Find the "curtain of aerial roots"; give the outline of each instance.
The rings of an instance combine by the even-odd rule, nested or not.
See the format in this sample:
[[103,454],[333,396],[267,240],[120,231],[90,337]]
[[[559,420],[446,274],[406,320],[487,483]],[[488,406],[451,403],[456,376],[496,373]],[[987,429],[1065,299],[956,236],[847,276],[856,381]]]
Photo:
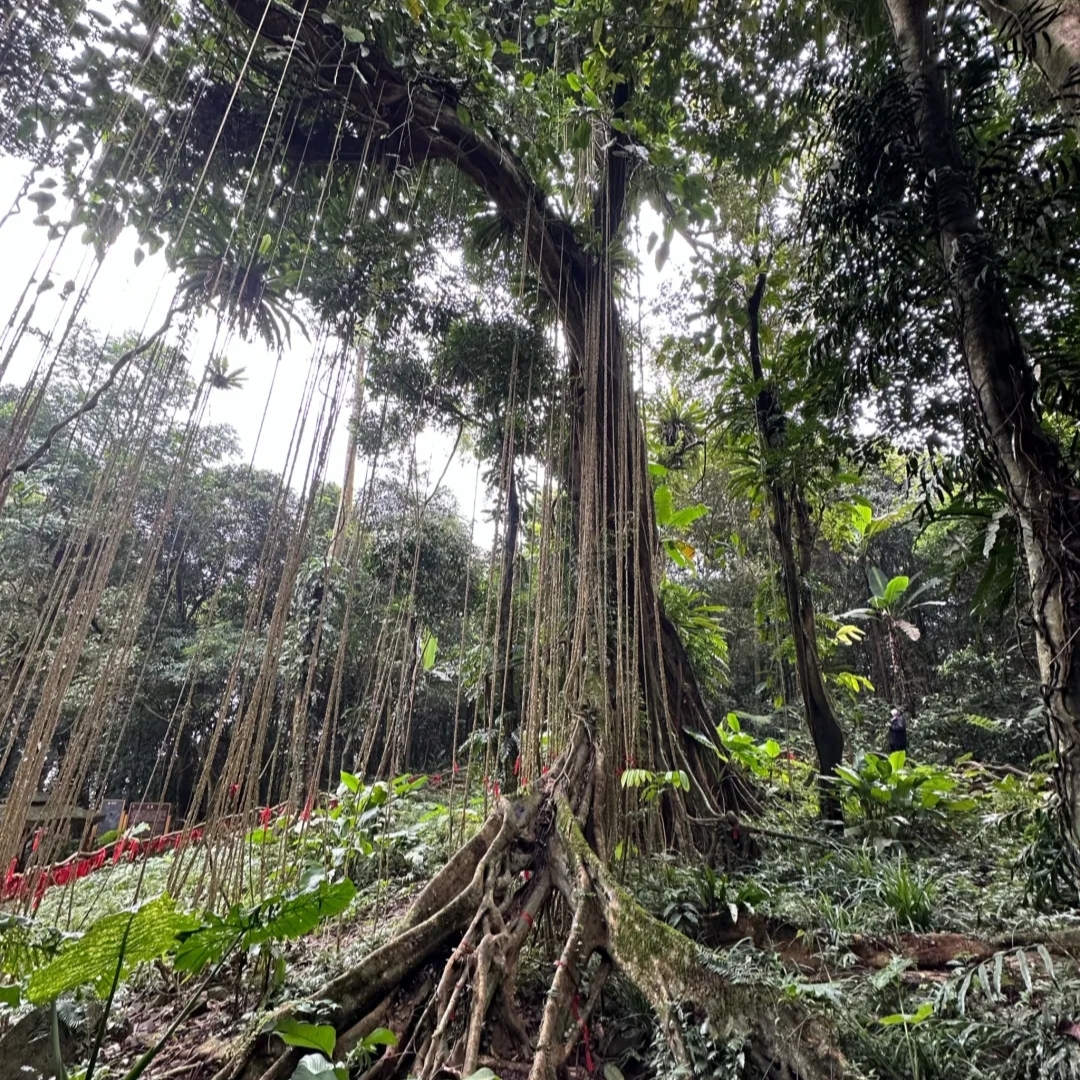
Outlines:
[[[152,442],[172,432],[175,423],[164,413],[170,385],[187,373],[182,341],[165,345],[165,335],[178,309],[174,306],[162,325],[124,352],[97,390],[136,387],[131,413],[106,445],[86,448],[101,464],[85,506],[63,507],[74,527],[63,540],[52,578],[37,603],[38,619],[14,667],[0,682],[0,729],[8,734],[0,750],[0,774],[11,773],[0,829],[0,856],[4,864],[22,848],[32,799],[43,786],[48,793],[47,815],[57,818],[80,800],[110,795],[111,764],[125,735],[149,655],[136,667],[135,634],[147,615],[147,596],[190,459],[211,384],[204,379],[179,437],[165,495],[145,535],[137,534],[122,555]],[[242,639],[226,682],[191,806],[176,808],[189,819],[206,818],[212,842],[219,831],[231,835],[223,820],[252,809],[259,800],[289,799],[294,807],[311,803],[341,704],[340,689],[349,610],[335,664],[329,704],[312,761],[307,700],[320,655],[319,642],[328,588],[314,616],[314,639],[300,685],[281,692],[278,669],[301,559],[310,545],[313,516],[351,367],[348,347],[328,355],[322,347],[313,361],[248,608]],[[36,366],[19,397],[0,446],[0,508],[20,475],[33,471],[45,453],[27,453],[30,433],[61,355],[104,256],[88,249],[64,320],[46,332]],[[191,660],[187,689],[175,704],[165,744],[173,753],[162,758],[141,795],[145,799],[167,791],[191,708],[200,654]],[[351,506],[343,504],[338,518],[345,545],[335,538],[336,556],[325,560],[324,586],[335,572],[355,580],[361,532]],[[18,316],[29,294],[29,284],[3,331],[3,371],[33,323],[35,300]],[[105,643],[91,639],[91,630],[108,586],[126,598]],[[215,861],[209,892],[229,884],[238,888],[242,868],[233,845],[222,845],[225,857]],[[35,864],[47,865],[67,842],[62,830],[50,830],[32,857]],[[53,455],[78,436],[80,415],[98,400],[93,394],[54,437]],[[244,195],[244,210],[263,222],[268,204],[247,206],[255,162]],[[225,578],[225,556],[208,609],[211,624]],[[33,273],[55,268],[66,232],[48,260],[43,253]],[[269,572],[274,551],[285,549],[284,572],[272,582]],[[245,662],[261,645],[261,659],[254,678],[245,677]],[[141,137],[137,135],[122,168],[135,171]],[[294,519],[288,492],[299,485],[301,513]],[[90,692],[71,693],[77,680],[92,686]],[[361,215],[370,208],[363,198],[353,208]],[[221,768],[218,750],[223,739],[228,745]],[[276,736],[272,751],[266,746],[272,725]],[[276,585],[271,604],[266,591]]]

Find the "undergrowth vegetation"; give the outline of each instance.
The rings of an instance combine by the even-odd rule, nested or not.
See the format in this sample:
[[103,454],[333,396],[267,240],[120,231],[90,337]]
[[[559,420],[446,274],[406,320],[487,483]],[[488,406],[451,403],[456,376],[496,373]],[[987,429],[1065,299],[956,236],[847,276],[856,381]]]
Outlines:
[[[1080,1064],[1075,1011],[1080,975],[1073,957],[1080,944],[1074,896],[1059,862],[1046,775],[978,762],[969,749],[952,763],[917,764],[908,753],[858,754],[840,776],[849,823],[844,835],[793,830],[813,802],[812,768],[769,735],[758,743],[732,715],[721,725],[720,746],[756,777],[765,810],[750,823],[736,824],[755,839],[754,856],[688,867],[681,859],[624,853],[616,868],[627,886],[657,917],[701,944],[729,981],[774,982],[783,994],[833,1018],[847,1055],[866,1075],[884,1077],[1068,1077]],[[308,996],[339,968],[387,939],[409,900],[449,855],[453,830],[470,832],[483,820],[482,804],[447,806],[447,788],[421,775],[368,784],[348,773],[304,820],[266,819],[247,833],[248,898],[217,913],[200,907],[216,863],[213,846],[116,866],[67,888],[52,890],[33,917],[11,913],[0,923],[0,1021],[14,1038],[21,1019],[44,1007],[50,1051],[40,1059],[41,1070],[135,1079],[154,1064],[193,1052],[189,1030],[256,1023],[280,1002]],[[680,1076],[645,1000],[616,974],[609,980],[592,1022],[588,1054],[614,1076]],[[334,1027],[317,1000],[271,1035],[304,1052],[294,1078],[360,1075],[397,1044],[392,1029],[377,1026],[339,1052]],[[520,988],[541,1001],[557,928],[544,922],[522,958]],[[693,1050],[698,1076],[734,1076],[747,1066],[745,1045],[702,1043]],[[130,1019],[152,1000],[165,1002],[158,1036],[134,1053]],[[679,780],[631,775],[625,783],[645,805],[654,805],[659,785]]]

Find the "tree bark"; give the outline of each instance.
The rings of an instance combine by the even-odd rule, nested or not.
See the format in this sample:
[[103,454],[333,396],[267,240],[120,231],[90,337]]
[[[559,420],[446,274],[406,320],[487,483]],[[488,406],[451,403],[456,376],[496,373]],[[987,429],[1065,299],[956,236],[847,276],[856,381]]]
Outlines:
[[1039,68],[1066,117],[1080,128],[1080,0],[980,0],[980,5],[1006,40],[1019,42],[1025,53]]
[[1074,869],[1080,877],[1080,669],[1075,652],[1080,626],[1080,493],[1057,445],[1041,427],[1036,381],[1011,314],[1007,291],[999,273],[993,243],[979,221],[972,184],[956,138],[926,0],[885,0],[912,97],[923,166],[933,190],[934,219],[958,321],[961,344],[986,445],[1020,529],[1028,570],[1042,691],[1047,710],[1051,740],[1057,755],[1056,781],[1061,800],[1062,823]]
[[[843,758],[844,737],[825,683],[817,645],[815,614],[811,592],[805,579],[812,555],[812,540],[809,527],[809,509],[796,486],[789,494],[775,467],[767,463],[766,478],[770,504],[771,527],[779,548],[784,595],[794,644],[796,672],[807,722],[815,747],[819,769],[819,807],[822,818],[827,822],[842,823],[842,810],[831,779]],[[762,272],[748,303],[751,366],[754,379],[759,387],[755,401],[755,417],[764,452],[768,454],[779,450],[784,443],[785,418],[774,389],[765,382],[760,348],[759,319],[767,278]],[[797,558],[793,538],[793,526],[798,528],[799,554]]]

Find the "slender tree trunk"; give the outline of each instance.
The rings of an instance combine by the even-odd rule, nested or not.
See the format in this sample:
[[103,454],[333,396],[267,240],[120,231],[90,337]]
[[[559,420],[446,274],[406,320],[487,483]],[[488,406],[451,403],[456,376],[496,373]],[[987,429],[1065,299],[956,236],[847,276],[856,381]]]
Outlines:
[[1011,41],[1018,41],[1029,58],[1038,66],[1066,116],[1080,127],[1080,0],[980,0],[980,5],[1004,37]]
[[[797,488],[789,494],[773,466],[766,469],[773,532],[779,547],[785,601],[794,643],[796,673],[807,722],[815,746],[819,768],[819,801],[821,816],[828,822],[842,822],[842,811],[830,779],[843,758],[844,738],[825,683],[817,646],[815,613],[811,593],[805,577],[809,569],[813,548],[808,507]],[[757,426],[766,453],[780,449],[784,440],[785,419],[774,390],[766,384],[760,353],[759,314],[767,277],[762,272],[748,304],[750,331],[750,360],[755,381],[760,387],[754,404]],[[797,557],[792,530],[797,530],[799,552]]]
[[519,705],[514,683],[512,655],[514,633],[512,624],[514,575],[520,520],[520,511],[515,470],[511,463],[507,485],[505,531],[500,573],[500,588],[496,635],[493,657],[491,692],[492,708],[500,729],[499,747],[504,759],[501,763],[503,790],[509,793],[516,789],[517,774],[513,765],[521,746],[509,751],[514,722],[520,723]]
[[346,548],[349,528],[354,512],[353,506],[356,464],[358,452],[358,431],[363,405],[366,364],[366,346],[362,344],[358,347],[354,384],[354,395],[352,415],[349,427],[344,476],[329,555],[331,559],[339,561],[343,558]]
[[978,217],[973,189],[955,134],[925,0],[885,0],[915,106],[915,122],[925,171],[933,186],[935,223],[957,315],[962,346],[985,441],[1020,528],[1028,569],[1042,691],[1048,712],[1050,736],[1057,755],[1056,781],[1062,804],[1062,822],[1074,864],[1080,872],[1080,663],[1075,651],[1080,628],[1080,491],[1057,446],[1041,427],[1036,382],[1013,320],[1005,287],[997,270],[994,248]]

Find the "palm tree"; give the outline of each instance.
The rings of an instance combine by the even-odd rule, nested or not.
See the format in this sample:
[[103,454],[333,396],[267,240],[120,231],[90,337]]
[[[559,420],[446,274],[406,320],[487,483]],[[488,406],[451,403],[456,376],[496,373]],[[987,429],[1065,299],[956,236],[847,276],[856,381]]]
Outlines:
[[903,659],[903,637],[915,643],[921,636],[921,631],[911,620],[917,611],[943,605],[944,601],[932,599],[918,599],[939,583],[935,578],[913,589],[913,579],[905,574],[888,578],[879,567],[873,566],[868,570],[868,580],[871,591],[867,607],[858,608],[845,613],[843,618],[872,621],[881,628],[886,641],[892,678],[890,700],[912,707]]

